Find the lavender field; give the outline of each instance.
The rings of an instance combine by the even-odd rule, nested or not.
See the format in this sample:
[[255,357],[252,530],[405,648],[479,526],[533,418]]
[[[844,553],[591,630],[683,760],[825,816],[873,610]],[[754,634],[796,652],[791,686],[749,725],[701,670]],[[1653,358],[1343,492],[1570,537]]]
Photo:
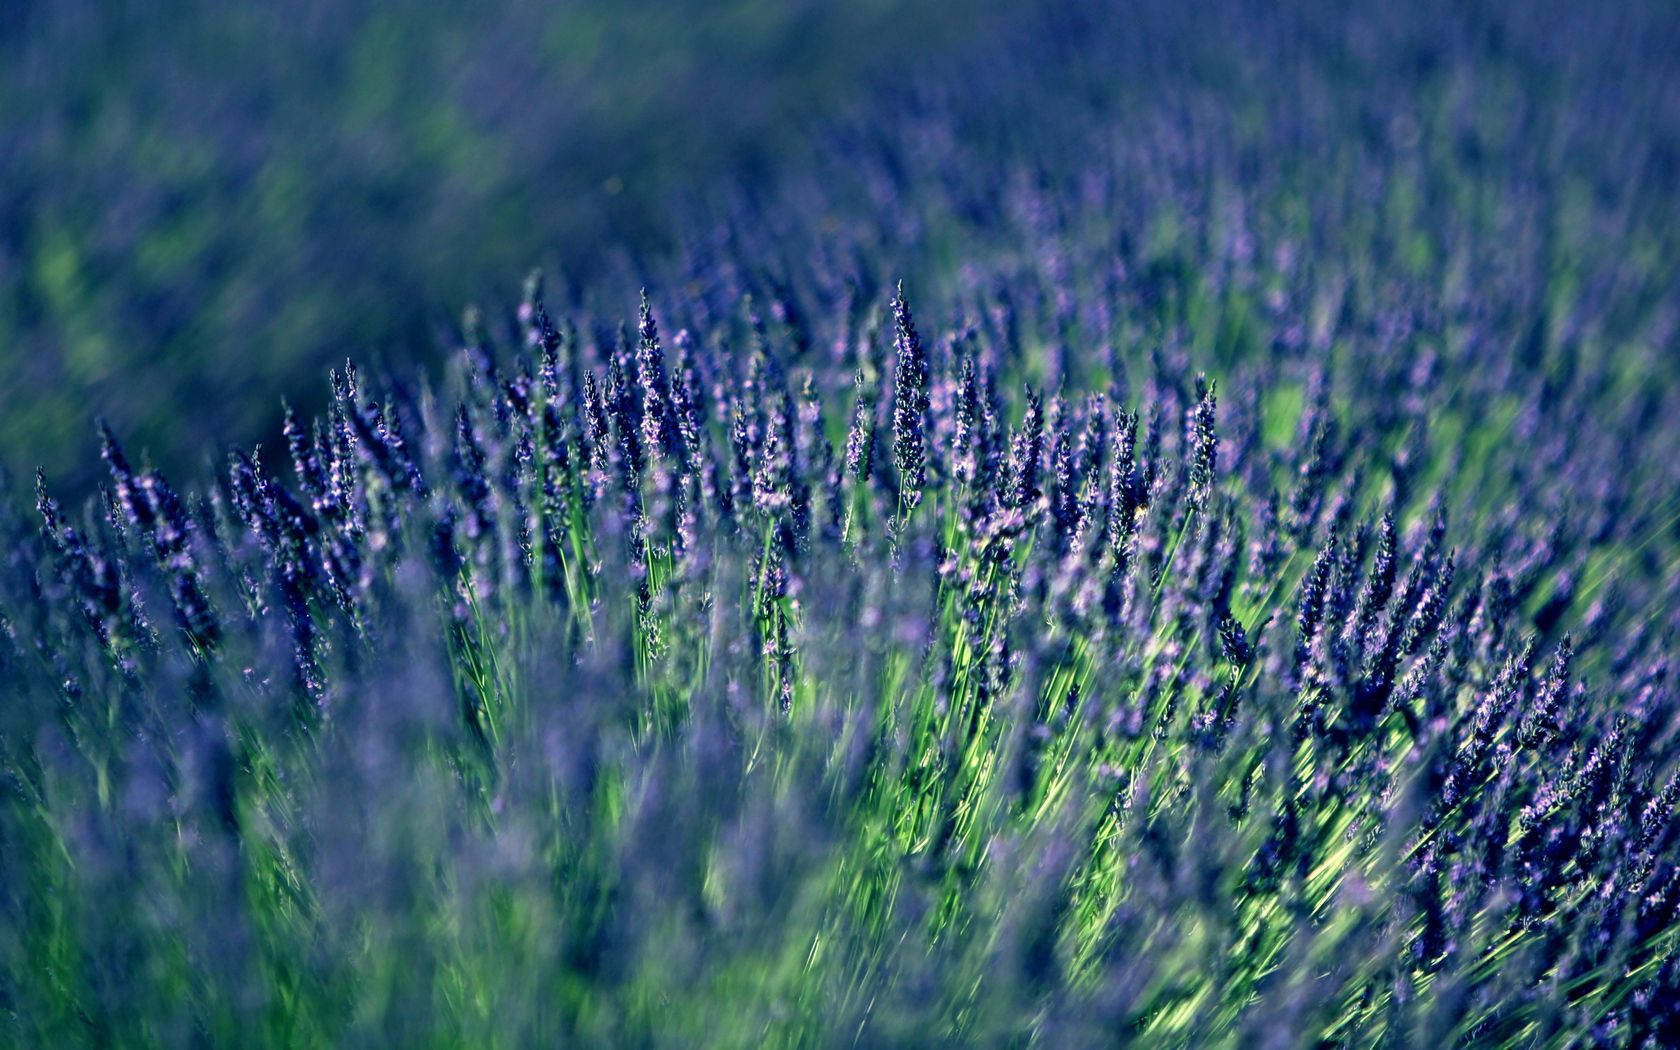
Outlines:
[[[1680,12],[1668,5],[1231,3],[1198,10],[1166,3],[1030,6],[918,48],[917,15],[874,5],[834,54],[863,65],[840,104],[751,126],[687,176],[668,111],[603,138],[664,171],[627,226],[560,212],[593,207],[481,161],[532,215],[452,257],[448,235],[393,235],[388,284],[353,282],[355,326],[247,365],[294,329],[210,338],[148,366],[144,338],[121,361],[145,386],[71,388],[51,353],[79,328],[20,276],[10,331],[39,345],[5,389],[0,500],[0,1046],[1680,1047]],[[429,337],[427,294],[481,284],[502,289]],[[119,269],[104,272],[98,316],[150,317]],[[272,293],[331,315],[332,282],[304,271]],[[31,473],[73,424],[90,434],[88,463]],[[514,253],[545,269],[431,275]],[[182,303],[246,271],[192,267]],[[479,213],[443,211],[428,230],[454,231]]]

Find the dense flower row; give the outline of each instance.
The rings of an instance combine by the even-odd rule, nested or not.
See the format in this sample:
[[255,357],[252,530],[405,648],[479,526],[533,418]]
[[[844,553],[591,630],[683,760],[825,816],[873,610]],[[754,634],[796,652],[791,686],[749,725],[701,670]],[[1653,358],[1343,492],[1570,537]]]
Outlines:
[[[144,977],[117,976],[106,944],[148,912],[176,901],[162,929],[203,924],[201,943],[146,972],[202,995],[177,1021],[198,1028],[303,1006],[245,997],[253,967],[289,966],[324,1032],[353,1018],[370,979],[330,916],[402,939],[405,909],[438,908],[459,922],[511,893],[520,934],[553,944],[553,1001],[522,999],[518,1032],[593,1030],[642,982],[726,980],[713,967],[744,966],[741,989],[706,993],[770,1010],[756,1024],[806,1033],[930,1023],[962,1036],[1140,1034],[1200,1041],[1302,1015],[1334,1042],[1431,1028],[1459,1039],[1658,1038],[1676,981],[1675,695],[1664,650],[1674,579],[1631,580],[1590,568],[1649,528],[1612,478],[1575,476],[1567,447],[1528,446],[1530,499],[1562,489],[1576,512],[1540,524],[1498,512],[1454,529],[1425,385],[1382,425],[1338,405],[1328,376],[1310,373],[1294,420],[1255,370],[1191,382],[1169,361],[1039,394],[1003,299],[927,340],[900,285],[888,303],[860,293],[831,354],[776,300],[667,336],[646,296],[635,329],[553,319],[534,280],[514,322],[519,348],[498,351],[472,322],[454,396],[366,384],[353,365],[334,375],[332,411],[311,428],[289,420],[287,467],[237,452],[225,483],[185,497],[104,436],[112,482],[103,505],[69,516],[40,483],[36,525],[15,521],[6,603],[7,741],[9,865],[11,1008],[47,1032],[56,995],[112,1035]],[[423,839],[382,844],[418,883],[363,885],[377,899],[333,900],[380,858],[334,840],[341,805],[378,830],[396,786],[417,780],[483,854]],[[241,887],[276,879],[296,898],[192,905],[212,873]],[[652,978],[674,923],[689,954],[681,977]],[[1563,404],[1534,399],[1509,424],[1535,433]],[[715,1035],[720,1004],[696,996],[686,1020]],[[1434,351],[1399,348],[1407,375],[1427,376]]]

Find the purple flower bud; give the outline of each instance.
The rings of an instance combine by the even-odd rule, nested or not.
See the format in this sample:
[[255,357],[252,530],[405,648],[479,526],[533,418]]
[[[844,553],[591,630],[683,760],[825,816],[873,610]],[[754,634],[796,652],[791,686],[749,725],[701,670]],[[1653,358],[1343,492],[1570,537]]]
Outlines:
[[1213,384],[1203,375],[1198,375],[1195,380],[1197,401],[1191,420],[1190,437],[1193,450],[1189,476],[1189,495],[1191,508],[1197,512],[1205,509],[1216,479],[1218,439],[1216,428],[1217,398]]
[[893,451],[901,492],[901,500],[906,511],[913,511],[919,504],[926,481],[928,394],[928,360],[916,329],[900,282],[892,304],[895,334],[896,367],[894,378]]

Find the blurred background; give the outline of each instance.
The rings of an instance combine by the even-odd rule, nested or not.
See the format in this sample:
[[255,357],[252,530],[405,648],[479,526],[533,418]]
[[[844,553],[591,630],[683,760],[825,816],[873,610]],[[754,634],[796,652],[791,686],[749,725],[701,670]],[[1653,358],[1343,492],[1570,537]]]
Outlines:
[[1314,258],[1362,269],[1358,255],[1394,241],[1429,267],[1431,237],[1451,234],[1534,273],[1497,297],[1544,320],[1574,295],[1571,275],[1606,253],[1622,286],[1587,290],[1638,316],[1653,347],[1675,330],[1673,203],[1680,198],[1680,7],[1667,0],[1588,5],[1560,0],[1346,4],[1340,0],[1194,2],[794,0],[516,0],[383,4],[365,0],[0,0],[0,465],[16,477],[42,465],[56,492],[85,494],[103,477],[91,421],[105,415],[134,455],[180,478],[220,468],[226,445],[277,438],[283,398],[307,417],[325,402],[327,368],[346,359],[404,370],[438,361],[465,305],[506,314],[531,266],[545,266],[559,290],[589,288],[602,273],[637,276],[723,214],[769,216],[764,241],[798,254],[821,226],[798,214],[849,196],[847,236],[881,268],[922,288],[973,250],[1010,193],[1077,177],[1087,160],[1117,176],[1139,236],[1206,213],[1217,172],[1236,173],[1284,216],[1330,208]]
[[255,5],[214,0],[6,0],[0,3],[0,463],[15,475],[43,465],[56,486],[85,491],[101,474],[90,421],[103,414],[136,450],[167,471],[198,473],[227,441],[249,442],[277,431],[282,396],[306,412],[323,402],[326,367],[347,357],[393,365],[441,354],[448,325],[469,302],[511,305],[528,268],[540,264],[583,282],[608,249],[655,253],[668,246],[676,203],[811,149],[812,132],[884,80],[932,55],[960,51],[996,21],[971,0],[941,3],[702,0],[384,4],[363,0],[273,0]]

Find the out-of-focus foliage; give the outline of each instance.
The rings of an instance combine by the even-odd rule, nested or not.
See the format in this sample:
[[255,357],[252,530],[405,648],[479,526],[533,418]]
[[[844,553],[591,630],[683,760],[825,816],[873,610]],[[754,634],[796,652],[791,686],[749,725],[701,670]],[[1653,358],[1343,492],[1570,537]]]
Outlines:
[[88,480],[88,421],[99,412],[128,428],[161,465],[201,470],[206,442],[267,436],[277,429],[277,391],[319,408],[315,376],[344,353],[436,362],[438,320],[492,291],[507,295],[506,275],[545,260],[578,277],[596,270],[609,246],[645,251],[672,243],[671,202],[721,177],[785,163],[809,149],[809,128],[834,115],[886,72],[963,43],[991,19],[976,5],[715,1],[391,4],[337,0],[236,4],[199,0],[16,0],[0,6],[0,440],[7,465]]

